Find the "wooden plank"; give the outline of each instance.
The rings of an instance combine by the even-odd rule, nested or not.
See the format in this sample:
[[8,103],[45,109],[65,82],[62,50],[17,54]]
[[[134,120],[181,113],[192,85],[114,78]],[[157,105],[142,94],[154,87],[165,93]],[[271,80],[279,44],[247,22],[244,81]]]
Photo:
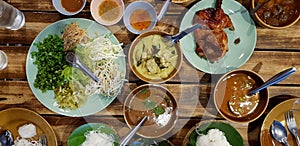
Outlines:
[[[266,80],[270,78],[278,72],[290,67],[294,66],[300,70],[300,65],[299,60],[300,56],[300,52],[292,52],[270,51],[255,51],[254,53],[245,65],[241,66],[240,69],[244,69],[253,70],[257,72]],[[27,53],[30,46],[0,46],[0,50],[3,50],[8,56],[8,60],[9,60],[7,68],[6,68],[0,72],[0,78],[13,79],[17,79],[26,80],[26,63]],[[211,82],[216,83],[221,76],[222,75],[216,75],[206,74],[201,71],[197,70],[192,66],[188,62],[185,58],[182,67],[179,72],[170,82],[178,82],[209,83]],[[300,71],[296,72],[290,77],[279,83],[282,84],[298,84],[300,81]],[[133,73],[127,64],[127,71],[126,78],[131,82],[141,82]],[[128,51],[125,49],[124,51],[126,55]]]
[[[167,87],[174,96],[176,98],[179,109],[179,117],[200,117],[221,118],[221,117],[216,110],[213,103],[213,86],[209,85],[183,84],[163,84],[163,86]],[[28,84],[26,81],[0,81],[0,108],[3,109],[13,107],[22,107],[31,109],[40,113],[41,114],[56,114],[45,107],[44,107],[32,93]],[[140,85],[134,83],[127,83],[123,86],[121,94],[114,100],[114,102],[105,109],[95,114],[96,115],[107,115],[105,116],[114,115],[123,115],[123,104],[128,94],[135,88]],[[269,88],[269,93],[270,99],[281,95],[287,95],[299,97],[300,95],[300,86],[273,86]]]

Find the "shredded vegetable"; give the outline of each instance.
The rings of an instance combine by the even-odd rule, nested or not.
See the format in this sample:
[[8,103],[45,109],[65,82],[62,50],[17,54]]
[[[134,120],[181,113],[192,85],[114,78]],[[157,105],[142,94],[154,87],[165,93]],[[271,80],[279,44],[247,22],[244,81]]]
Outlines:
[[112,43],[109,39],[104,36],[98,36],[86,44],[81,44],[83,48],[80,48],[81,53],[86,54],[91,61],[87,62],[88,66],[93,69],[94,74],[97,76],[100,81],[97,83],[91,80],[86,86],[85,94],[89,95],[96,94],[102,94],[106,96],[116,96],[119,92],[122,86],[125,76],[125,72],[119,72],[119,66],[118,59],[125,56],[122,51],[121,43],[117,45]]

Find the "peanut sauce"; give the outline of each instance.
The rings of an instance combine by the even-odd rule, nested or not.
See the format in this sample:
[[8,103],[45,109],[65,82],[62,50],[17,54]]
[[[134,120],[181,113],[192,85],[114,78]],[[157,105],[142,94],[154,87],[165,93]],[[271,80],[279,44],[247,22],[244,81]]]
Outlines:
[[98,7],[98,15],[104,20],[108,21],[112,21],[116,19],[117,19],[121,12],[119,8],[119,6],[117,2],[113,0],[104,0]]
[[225,87],[224,100],[222,107],[229,107],[233,114],[238,115],[238,117],[242,117],[247,116],[247,115],[252,113],[256,108],[258,104],[259,100],[259,93],[249,96],[246,94],[255,87],[256,87],[256,83],[254,79],[253,79],[248,75],[240,73],[235,73],[237,74],[232,74],[224,79],[223,81],[223,85],[219,87]]
[[64,9],[69,12],[76,12],[76,11],[80,10],[83,5],[83,0],[61,0],[61,4]]
[[142,9],[138,9],[136,10],[131,14],[130,19],[130,23],[133,28],[139,31],[146,30],[151,24],[152,20],[150,14],[146,11]]

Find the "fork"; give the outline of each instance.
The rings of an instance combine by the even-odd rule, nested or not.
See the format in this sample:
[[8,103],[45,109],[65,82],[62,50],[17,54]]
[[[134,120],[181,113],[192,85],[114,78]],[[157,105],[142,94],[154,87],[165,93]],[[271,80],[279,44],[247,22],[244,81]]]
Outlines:
[[43,146],[48,146],[47,139],[45,134],[40,134],[39,137],[38,142]]
[[298,130],[295,119],[293,115],[293,111],[292,110],[288,110],[290,111],[285,112],[285,117],[287,125],[288,128],[291,133],[296,139],[297,145],[300,146],[300,142],[298,134]]

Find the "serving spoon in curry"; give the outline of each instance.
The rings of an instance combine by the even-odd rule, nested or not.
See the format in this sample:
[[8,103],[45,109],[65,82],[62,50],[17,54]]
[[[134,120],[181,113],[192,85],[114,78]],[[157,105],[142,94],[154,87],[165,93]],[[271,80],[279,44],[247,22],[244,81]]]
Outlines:
[[177,34],[170,36],[172,35],[167,35],[163,37],[163,40],[168,43],[168,46],[171,46],[178,42],[179,40],[188,34],[192,32],[201,27],[201,25],[197,23],[190,27],[185,29],[185,30],[182,31]]
[[287,69],[275,75],[263,84],[257,88],[252,90],[248,93],[248,95],[252,95],[268,87],[281,81],[285,79],[291,75],[296,71],[296,68],[294,67]]

